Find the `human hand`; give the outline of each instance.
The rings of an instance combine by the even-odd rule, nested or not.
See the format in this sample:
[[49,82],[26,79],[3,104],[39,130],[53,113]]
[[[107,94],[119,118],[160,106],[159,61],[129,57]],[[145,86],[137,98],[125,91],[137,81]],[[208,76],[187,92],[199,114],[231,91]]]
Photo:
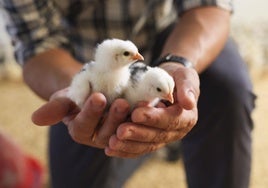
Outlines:
[[174,79],[176,88],[174,93],[175,103],[167,107],[162,105],[155,108],[146,106],[140,106],[133,111],[131,116],[132,122],[126,122],[121,124],[118,128],[116,134],[111,137],[109,141],[109,146],[105,148],[106,154],[110,156],[123,157],[129,158],[136,157],[154,151],[170,142],[181,139],[191,130],[196,123],[198,118],[197,102],[199,95],[199,78],[197,72],[193,69],[181,67],[180,65],[172,63],[165,63],[162,67],[172,75]]
[[85,104],[81,110],[68,98],[66,96],[68,89],[63,89],[53,94],[48,102],[34,112],[32,116],[32,120],[35,124],[40,125],[52,125],[58,123],[59,121],[63,121],[67,127],[70,135],[74,141],[78,143],[83,144],[94,147],[103,148],[107,146],[110,136],[114,134],[116,129],[120,123],[122,123],[126,118],[129,110],[129,106],[125,100],[121,99],[117,99],[111,106],[108,113],[105,112],[106,106],[106,99],[103,94],[99,93],[94,93],[86,100]]

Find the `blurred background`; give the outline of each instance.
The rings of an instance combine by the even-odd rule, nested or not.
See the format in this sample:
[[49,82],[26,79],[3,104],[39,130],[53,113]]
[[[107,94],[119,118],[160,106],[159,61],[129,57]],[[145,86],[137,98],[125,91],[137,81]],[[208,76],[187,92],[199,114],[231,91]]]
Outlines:
[[[268,4],[268,0],[235,0],[235,10],[232,22],[231,34],[236,40],[242,55],[246,61],[254,84],[254,88],[255,92],[258,96],[256,109],[253,114],[255,125],[253,132],[253,158],[251,184],[251,188],[264,188],[268,187],[268,180],[266,177],[268,173],[268,162],[267,158],[268,152],[268,120],[267,116],[268,106],[268,31],[268,15],[267,10]],[[43,166],[46,171],[47,165],[47,127],[38,127],[31,123],[31,113],[45,102],[37,97],[23,82],[21,75],[21,70],[14,60],[10,41],[5,31],[1,13],[0,15],[0,104],[1,108],[0,115],[0,132],[3,132],[13,139],[23,152],[37,159]],[[182,161],[172,162],[166,162],[157,158],[152,158],[143,165],[133,176],[127,183],[126,188],[143,187],[149,187],[160,188],[164,187],[175,188],[186,188]],[[45,177],[44,187],[47,187],[48,175],[45,170]]]

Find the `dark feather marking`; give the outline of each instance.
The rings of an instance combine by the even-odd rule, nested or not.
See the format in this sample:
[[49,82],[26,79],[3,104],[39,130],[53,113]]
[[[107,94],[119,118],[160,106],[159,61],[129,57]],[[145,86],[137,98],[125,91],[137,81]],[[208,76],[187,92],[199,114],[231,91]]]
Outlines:
[[84,65],[80,71],[80,72],[78,73],[83,72],[90,68],[90,66],[91,68],[94,62],[92,61],[89,62],[85,64]]
[[91,92],[92,94],[93,88],[91,82],[89,82],[90,93]]
[[145,64],[141,62],[136,62],[134,63],[129,67],[130,71],[130,78],[133,86],[135,86],[135,85],[140,79],[143,74],[148,71],[148,66]]
[[84,66],[80,71],[80,73],[86,71],[86,68]]

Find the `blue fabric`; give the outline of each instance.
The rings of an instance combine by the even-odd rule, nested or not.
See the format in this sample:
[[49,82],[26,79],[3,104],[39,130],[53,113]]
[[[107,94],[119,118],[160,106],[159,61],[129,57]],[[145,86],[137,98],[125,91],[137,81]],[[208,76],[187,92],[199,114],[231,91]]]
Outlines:
[[134,171],[148,156],[144,156],[136,159],[123,159],[107,157],[102,150],[98,149],[75,143],[69,135],[66,126],[62,123],[51,127],[50,130],[49,154],[50,164],[51,186],[54,188],[117,188],[122,187],[125,181]]
[[233,41],[229,40],[224,49],[215,61],[204,73],[200,75],[201,87],[201,93],[198,105],[199,113],[199,119],[197,124],[190,133],[183,139],[182,144],[183,155],[189,188],[245,188],[249,187],[249,182],[251,167],[251,157],[252,151],[251,147],[252,143],[251,132],[253,127],[253,123],[251,117],[251,113],[254,107],[254,102],[256,97],[252,92],[252,86],[248,76],[246,68],[244,63],[240,57]]

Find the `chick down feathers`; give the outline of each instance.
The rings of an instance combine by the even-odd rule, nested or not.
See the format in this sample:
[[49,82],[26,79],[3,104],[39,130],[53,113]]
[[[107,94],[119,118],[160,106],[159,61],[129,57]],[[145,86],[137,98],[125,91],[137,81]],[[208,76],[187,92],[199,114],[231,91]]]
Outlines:
[[175,84],[173,78],[164,70],[158,67],[151,67],[141,62],[137,62],[130,66],[130,71],[131,75],[127,86],[124,93],[124,96],[133,109],[138,102],[143,101],[148,102],[148,106],[155,106],[160,100],[164,100],[174,103],[173,94]]
[[104,94],[107,99],[108,104],[111,104],[113,100],[121,96],[123,92],[127,86],[130,75],[129,66],[133,63],[138,60],[143,60],[143,56],[139,53],[137,47],[130,41],[126,41],[118,39],[107,39],[97,46],[95,56],[95,60],[85,64],[81,71],[77,74],[74,77],[69,88],[68,97],[72,100],[81,108],[89,95],[94,92],[100,92]]

